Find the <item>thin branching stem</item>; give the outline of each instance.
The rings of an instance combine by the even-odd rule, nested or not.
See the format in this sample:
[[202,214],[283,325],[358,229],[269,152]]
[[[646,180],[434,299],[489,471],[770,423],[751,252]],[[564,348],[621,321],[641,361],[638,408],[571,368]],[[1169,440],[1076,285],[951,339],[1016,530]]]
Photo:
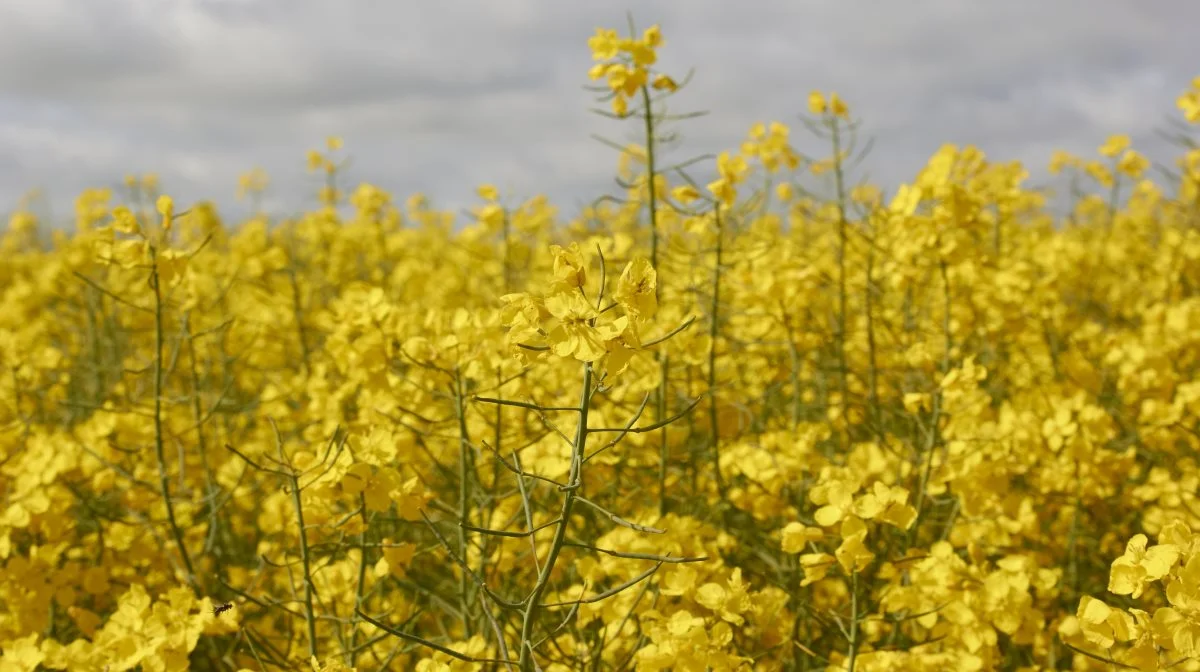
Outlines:
[[[164,303],[157,259],[158,251],[154,245],[150,245],[151,269],[150,284],[154,293],[155,352],[154,369],[154,443],[158,469],[160,490],[175,543],[187,574],[186,579],[190,585],[199,588],[198,582],[183,535],[176,519],[165,456],[163,418],[164,376]],[[180,471],[186,470],[186,464],[179,464]]]

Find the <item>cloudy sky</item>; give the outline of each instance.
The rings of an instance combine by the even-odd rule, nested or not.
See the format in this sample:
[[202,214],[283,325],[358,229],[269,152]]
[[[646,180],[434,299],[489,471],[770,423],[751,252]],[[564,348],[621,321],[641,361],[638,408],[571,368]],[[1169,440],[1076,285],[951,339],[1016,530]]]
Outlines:
[[[117,186],[125,173],[158,172],[166,190],[184,201],[214,197],[226,212],[238,212],[233,196],[238,173],[262,165],[274,179],[268,205],[280,214],[311,206],[313,181],[304,171],[304,154],[331,134],[342,135],[354,160],[348,179],[375,183],[401,196],[422,191],[443,207],[471,204],[475,185],[491,181],[516,199],[544,192],[568,211],[612,188],[615,155],[589,135],[632,140],[633,126],[591,115],[586,41],[597,26],[624,27],[631,8],[640,27],[659,22],[665,36],[660,69],[680,75],[695,67],[696,77],[674,104],[677,111],[710,110],[710,116],[682,124],[683,156],[735,148],[755,120],[794,122],[811,89],[836,90],[846,98],[876,144],[867,165],[874,180],[889,186],[907,180],[943,142],[976,143],[994,159],[1023,159],[1039,178],[1053,148],[1090,153],[1112,132],[1127,132],[1154,159],[1169,160],[1173,150],[1155,134],[1175,112],[1174,99],[1200,71],[1200,3],[1195,0],[892,0],[649,0],[621,3],[593,0],[378,0],[0,0],[0,189],[0,212],[8,211],[28,188],[42,187],[59,216],[69,215],[71,199],[85,186]],[[800,149],[817,149],[795,129]]]

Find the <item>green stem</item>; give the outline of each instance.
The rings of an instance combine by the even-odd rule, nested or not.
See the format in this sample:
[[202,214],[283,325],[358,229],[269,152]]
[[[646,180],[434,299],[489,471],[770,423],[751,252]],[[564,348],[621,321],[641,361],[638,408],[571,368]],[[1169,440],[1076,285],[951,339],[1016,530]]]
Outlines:
[[[932,470],[933,454],[940,440],[939,436],[940,432],[939,428],[942,410],[943,394],[939,384],[932,401],[931,424],[925,449],[925,463],[916,496],[916,517],[908,532],[906,548],[911,547],[926,511],[925,507],[926,493]],[[948,268],[945,260],[941,260],[939,266],[943,282],[944,298],[943,332],[944,342],[944,349],[941,372],[944,376],[950,370],[950,361],[953,344],[951,329],[951,292],[948,275]]]
[[[648,188],[649,229],[651,241],[651,266],[657,269],[658,265],[657,205],[656,180],[657,175],[655,150],[654,119],[651,109],[651,101],[648,86],[642,85],[641,90],[644,112],[644,123],[646,138],[646,145]],[[659,294],[661,283],[657,283],[655,288],[657,300]]]
[[[313,586],[310,562],[310,556],[303,513],[298,472],[292,467],[289,474],[291,485],[291,492],[297,519],[304,584],[304,598],[306,622],[308,635],[308,647],[310,656],[318,657],[315,614],[313,604]],[[280,462],[284,462],[283,441],[278,436],[277,448]]]
[[858,649],[858,626],[859,622],[858,605],[858,575],[856,570],[852,570],[851,575],[851,615],[850,630],[848,646],[848,672],[852,672],[855,668]]
[[870,419],[872,429],[882,442],[883,434],[881,412],[879,400],[878,381],[877,346],[874,328],[874,307],[873,286],[874,246],[868,246],[866,264],[864,298],[868,352],[868,376]]
[[367,544],[366,539],[368,527],[368,517],[365,496],[360,492],[359,497],[359,503],[363,527],[358,540],[360,556],[355,595],[355,613],[352,617],[351,624],[350,650],[348,654],[348,666],[354,669],[359,647],[357,643],[359,632],[356,626],[359,619],[358,612],[362,610],[365,585],[365,578],[368,564],[367,555]]
[[[665,516],[668,510],[667,499],[667,478],[669,451],[667,437],[667,427],[663,426],[658,432],[659,438],[659,455],[660,459],[659,472],[659,511],[661,516]],[[663,355],[660,362],[660,384],[655,394],[656,398],[656,422],[661,422],[667,418],[667,401],[666,397],[667,381],[669,370],[669,355]]]
[[[454,383],[456,413],[460,438],[459,443],[459,481],[458,504],[459,524],[457,530],[460,556],[465,564],[469,558],[468,549],[469,540],[467,528],[470,524],[469,515],[471,461],[469,441],[467,430],[461,375],[456,369]],[[471,607],[474,600],[472,584],[465,570],[460,575],[460,597],[465,629],[469,639],[474,633],[474,625],[471,615]]]
[[[151,264],[151,285],[154,291],[155,303],[154,313],[155,319],[154,409],[155,449],[158,467],[161,495],[163,499],[172,533],[186,571],[188,584],[198,588],[196,576],[184,540],[182,532],[177,523],[170,492],[169,479],[165,460],[164,437],[162,418],[162,402],[164,391],[164,359],[163,304],[157,260],[157,248],[151,244],[150,248]],[[186,465],[180,464],[180,470],[184,469]]]
[[715,263],[712,284],[712,295],[710,309],[710,315],[708,377],[710,429],[711,435],[711,455],[714,477],[720,497],[723,501],[725,497],[725,486],[720,469],[720,456],[718,412],[715,393],[716,379],[717,340],[719,333],[719,313],[721,270],[723,259],[723,234],[719,202],[714,211],[716,230],[716,238]]
[[[196,359],[195,342],[188,323],[189,315],[185,312],[184,319],[185,338],[188,350],[192,391],[192,411],[195,424],[197,447],[204,474],[206,498],[210,508],[210,524],[209,540],[217,539],[220,534],[221,519],[217,507],[219,491],[207,455],[207,445],[204,431],[205,417],[203,413],[201,401],[201,389]],[[218,562],[218,571],[224,568]]]
[[526,601],[521,631],[519,666],[522,672],[531,672],[537,668],[534,662],[532,648],[533,644],[532,633],[534,622],[542,607],[541,600],[549,585],[550,577],[564,544],[567,528],[579,489],[582,483],[581,470],[585,453],[593,373],[591,364],[586,362],[580,396],[578,427],[572,452],[568,483],[569,487],[564,491],[562,507],[548,555],[538,576],[537,583]]
[[838,368],[841,417],[845,432],[849,432],[848,417],[848,368],[846,350],[847,318],[847,308],[848,298],[846,272],[847,231],[846,200],[843,168],[841,158],[841,142],[839,122],[834,118],[831,122],[831,134],[834,157],[834,172],[837,201],[838,225],[838,244],[836,256],[838,267],[838,298],[839,304],[837,325]]

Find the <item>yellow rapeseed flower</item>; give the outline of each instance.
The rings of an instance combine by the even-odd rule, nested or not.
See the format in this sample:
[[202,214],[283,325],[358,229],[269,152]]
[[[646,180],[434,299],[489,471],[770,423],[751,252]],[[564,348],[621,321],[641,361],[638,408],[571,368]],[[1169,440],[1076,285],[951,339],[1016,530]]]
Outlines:
[[164,194],[158,197],[155,204],[156,210],[162,218],[162,225],[165,230],[169,230],[172,224],[174,212],[174,200],[169,196]]
[[813,90],[808,97],[808,108],[810,112],[815,115],[824,115],[828,109],[828,104],[824,95],[821,92]]
[[1129,148],[1130,144],[1129,136],[1122,134],[1113,134],[1106,140],[1105,144],[1100,147],[1099,152],[1102,156],[1112,158],[1116,157]]

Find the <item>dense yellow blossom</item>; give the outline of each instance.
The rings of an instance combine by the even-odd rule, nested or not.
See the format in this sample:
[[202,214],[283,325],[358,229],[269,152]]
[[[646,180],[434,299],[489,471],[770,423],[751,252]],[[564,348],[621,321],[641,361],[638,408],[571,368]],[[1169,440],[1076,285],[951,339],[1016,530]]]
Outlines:
[[[523,200],[483,183],[465,224],[418,193],[402,199],[372,183],[346,184],[343,140],[333,135],[305,158],[320,180],[317,209],[280,220],[261,210],[267,174],[251,170],[236,185],[255,205],[247,220],[227,227],[212,203],[177,204],[153,175],[127,175],[123,190],[89,189],[76,198],[73,230],[46,234],[28,201],[17,204],[0,239],[0,670],[238,670],[646,670],[1200,670],[1200,149],[1182,148],[1176,185],[1152,182],[1149,160],[1124,134],[1101,139],[1091,156],[1049,155],[1050,173],[1072,185],[1069,213],[1059,218],[1022,164],[994,162],[978,147],[945,144],[895,192],[853,182],[851,106],[835,93],[814,91],[796,103],[828,150],[809,160],[782,122],[753,123],[738,146],[701,163],[706,181],[660,163],[662,102],[683,85],[657,69],[664,33],[655,26],[626,36],[602,27],[588,41],[599,98],[643,136],[614,146],[623,193],[565,217],[542,195]],[[1185,123],[1200,122],[1200,78],[1176,102]]]

